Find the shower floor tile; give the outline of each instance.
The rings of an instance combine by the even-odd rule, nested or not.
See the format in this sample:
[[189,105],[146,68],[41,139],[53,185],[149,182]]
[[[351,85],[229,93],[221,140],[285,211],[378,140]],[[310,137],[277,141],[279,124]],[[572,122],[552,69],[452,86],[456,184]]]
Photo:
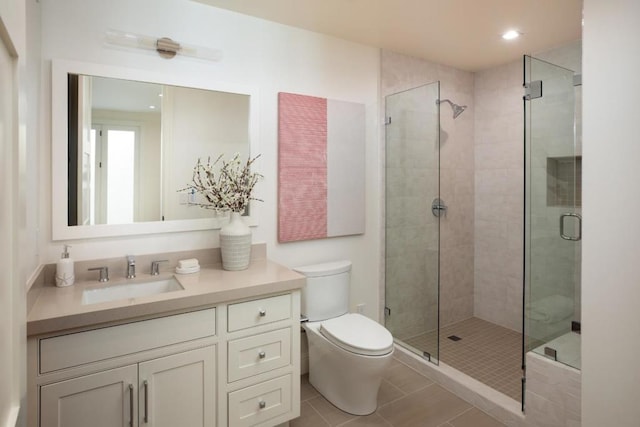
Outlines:
[[[521,401],[521,393],[522,335],[517,332],[474,317],[448,326],[441,329],[440,334],[440,360],[450,366],[516,400]],[[420,350],[434,351],[438,333],[434,331],[405,340],[407,344]],[[446,338],[453,335],[462,339],[456,341]]]

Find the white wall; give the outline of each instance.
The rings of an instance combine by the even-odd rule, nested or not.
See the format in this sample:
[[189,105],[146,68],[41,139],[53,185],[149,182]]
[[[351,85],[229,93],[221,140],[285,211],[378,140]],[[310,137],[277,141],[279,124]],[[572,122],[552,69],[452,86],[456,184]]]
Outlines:
[[[260,184],[258,196],[266,201],[259,207],[259,226],[254,229],[254,240],[267,242],[269,258],[290,266],[344,258],[353,260],[352,307],[357,303],[367,303],[365,314],[377,319],[377,293],[379,257],[379,199],[377,115],[379,52],[375,49],[210,7],[199,3],[177,0],[105,1],[93,0],[42,0],[42,34],[43,70],[42,106],[50,106],[50,58],[63,58],[179,74],[200,75],[212,80],[258,87],[260,99],[259,127],[260,165],[265,178]],[[277,244],[277,94],[280,90],[366,104],[366,185],[366,231],[364,235],[284,244]],[[214,231],[155,235],[74,242],[73,255],[78,259],[122,256],[126,253],[148,253],[213,247],[218,246],[218,233]],[[223,50],[224,57],[221,62],[211,63],[185,58],[166,60],[153,53],[135,52],[108,48],[103,45],[104,32],[110,28],[157,36],[166,36],[184,42]],[[41,225],[46,236],[42,262],[53,262],[58,256],[62,242],[51,242],[50,210],[49,165],[45,165],[44,178],[40,181],[42,192]],[[43,114],[42,154],[49,159],[50,120],[48,114]]]
[[[640,280],[638,276],[638,262],[640,258],[640,229],[638,219],[640,208],[639,182],[640,140],[638,136],[638,119],[640,115],[640,80],[637,73],[640,68],[640,28],[637,24],[640,13],[640,3],[636,0],[584,0],[583,72],[583,124],[583,194],[584,230],[583,247],[582,398],[582,418],[584,427],[617,426],[637,426],[640,419],[640,370],[637,363],[640,350]],[[603,199],[612,209],[602,209]]]

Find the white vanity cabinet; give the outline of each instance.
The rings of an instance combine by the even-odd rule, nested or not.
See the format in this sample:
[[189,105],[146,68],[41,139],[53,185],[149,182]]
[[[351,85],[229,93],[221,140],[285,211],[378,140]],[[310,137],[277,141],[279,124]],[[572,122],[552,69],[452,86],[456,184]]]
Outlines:
[[214,425],[215,407],[215,346],[206,347],[184,352],[132,365],[100,372],[43,386],[40,393],[41,427],[76,427],[177,426],[203,426]]
[[139,410],[138,420],[140,425],[158,427],[189,426],[215,426],[216,405],[215,378],[215,345],[167,356],[139,364],[138,372],[139,380],[138,406]]
[[214,427],[258,426],[269,427],[280,425],[300,415],[300,361],[299,338],[300,290],[291,291],[235,301],[175,314],[151,316],[142,320],[96,328],[86,327],[62,334],[54,332],[28,338],[29,376],[29,407],[28,427]]
[[46,336],[30,340],[38,354],[37,363],[39,390],[39,427],[124,426],[215,426],[216,406],[216,308],[201,310],[61,335]]
[[226,392],[228,413],[226,417],[229,427],[240,427],[277,425],[299,416],[300,380],[299,321],[300,317],[299,300],[299,291],[293,293],[230,304],[227,311],[227,337]]
[[130,415],[137,416],[136,405],[131,405],[135,395],[134,385],[137,384],[137,369],[136,365],[132,365],[67,380],[43,386],[40,391],[40,426],[45,427],[65,426],[72,427],[90,426],[111,427],[122,427],[130,425]]

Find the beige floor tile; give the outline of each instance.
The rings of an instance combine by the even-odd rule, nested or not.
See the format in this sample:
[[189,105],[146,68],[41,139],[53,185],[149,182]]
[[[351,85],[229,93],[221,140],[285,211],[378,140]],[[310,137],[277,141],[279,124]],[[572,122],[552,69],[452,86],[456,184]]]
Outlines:
[[505,427],[503,424],[491,417],[485,413],[474,407],[468,411],[448,422],[454,427]]
[[387,369],[389,369],[395,366],[403,364],[401,362],[394,357],[393,357]]
[[310,375],[306,374],[301,376],[301,386],[300,391],[301,397],[301,401],[305,401],[318,396],[319,392],[309,383],[309,376]]
[[375,413],[367,416],[362,416],[348,422],[339,426],[341,427],[393,427],[388,422]]
[[306,402],[301,402],[301,414],[298,418],[291,420],[290,427],[328,427],[329,425],[320,415],[310,404]]
[[433,384],[433,381],[423,376],[419,373],[403,364],[399,364],[387,370],[385,374],[384,379],[405,393],[411,393]]
[[458,416],[471,407],[471,405],[439,386],[434,384],[379,408],[376,412],[395,427],[410,427],[414,426],[427,427],[436,427]]
[[337,426],[355,418],[355,416],[342,411],[333,405],[321,395],[306,401],[327,421],[329,426]]
[[395,400],[407,394],[405,393],[395,386],[387,381],[383,379],[378,393],[378,397],[377,402],[379,407],[385,404]]

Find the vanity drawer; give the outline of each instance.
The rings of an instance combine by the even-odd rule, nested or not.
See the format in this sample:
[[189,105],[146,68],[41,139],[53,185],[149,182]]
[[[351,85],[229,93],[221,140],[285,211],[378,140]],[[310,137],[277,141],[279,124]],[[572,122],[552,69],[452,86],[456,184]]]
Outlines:
[[231,332],[291,318],[291,294],[277,296],[228,305],[228,331]]
[[288,374],[262,383],[229,393],[228,397],[229,413],[229,427],[240,427],[253,426],[292,411],[292,374]]
[[215,314],[215,308],[203,310],[92,330],[53,337],[40,340],[39,345],[40,373],[45,373],[93,362],[107,359],[215,335],[216,331]]
[[232,382],[291,364],[291,328],[283,329],[230,341],[228,344],[228,381]]

